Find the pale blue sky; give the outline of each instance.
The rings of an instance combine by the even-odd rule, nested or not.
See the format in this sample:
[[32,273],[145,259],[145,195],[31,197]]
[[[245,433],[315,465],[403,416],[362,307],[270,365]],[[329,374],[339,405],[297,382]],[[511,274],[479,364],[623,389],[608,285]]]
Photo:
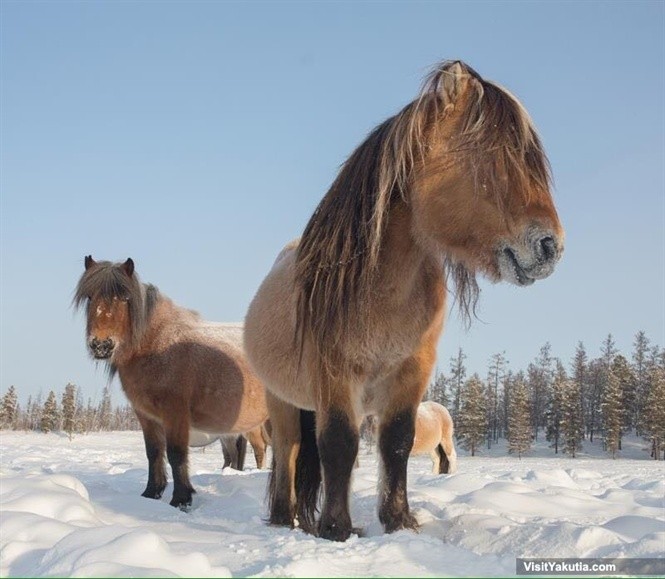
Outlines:
[[467,351],[469,370],[485,374],[490,354],[505,350],[513,368],[525,367],[547,340],[567,364],[579,339],[594,357],[605,335],[612,331],[621,350],[630,351],[633,335],[643,329],[654,343],[665,344],[664,133],[665,10],[663,2],[159,2],[104,1],[74,2],[1,1],[1,292],[0,394],[13,383],[22,396],[62,389],[69,380],[83,387],[84,394],[98,400],[106,377],[88,358],[84,344],[84,319],[70,310],[70,299],[87,253],[100,260],[134,258],[139,274],[178,302],[214,320],[241,320],[257,287],[284,243],[299,235],[342,162],[373,127],[415,97],[424,74],[439,60],[458,57],[521,97],[539,129],[554,170],[557,205],[567,233],[566,253],[555,275],[526,289],[484,283],[478,320],[467,333],[453,314],[439,346],[439,365],[444,369],[459,345]]

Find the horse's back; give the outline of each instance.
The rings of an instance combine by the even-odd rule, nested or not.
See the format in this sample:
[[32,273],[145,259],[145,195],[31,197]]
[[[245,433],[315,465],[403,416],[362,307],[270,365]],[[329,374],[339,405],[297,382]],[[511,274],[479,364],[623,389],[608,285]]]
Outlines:
[[242,350],[244,338],[244,324],[239,322],[218,322],[202,321],[196,330],[206,336],[208,336],[222,344],[226,344]]

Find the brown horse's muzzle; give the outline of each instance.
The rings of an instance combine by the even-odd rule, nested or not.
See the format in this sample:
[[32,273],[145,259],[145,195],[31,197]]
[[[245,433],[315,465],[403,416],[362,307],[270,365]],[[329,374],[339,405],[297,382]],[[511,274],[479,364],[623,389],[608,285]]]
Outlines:
[[520,286],[529,286],[536,280],[544,279],[552,273],[563,252],[563,242],[556,234],[540,229],[532,229],[519,243],[503,245],[499,250],[497,259],[502,281],[510,282]]
[[110,358],[113,352],[115,345],[114,341],[110,338],[100,340],[94,337],[89,341],[89,346],[93,356],[96,359],[102,359],[102,360]]

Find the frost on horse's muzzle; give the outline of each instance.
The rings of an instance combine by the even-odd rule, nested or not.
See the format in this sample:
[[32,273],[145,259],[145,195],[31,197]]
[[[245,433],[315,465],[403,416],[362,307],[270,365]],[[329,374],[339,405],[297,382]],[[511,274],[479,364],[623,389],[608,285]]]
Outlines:
[[114,341],[110,338],[100,340],[96,338],[92,338],[89,343],[90,349],[94,358],[103,360],[110,358],[113,352],[115,346]]
[[538,280],[545,278],[552,274],[563,252],[563,245],[556,235],[540,230],[533,230],[523,242],[513,245],[506,244],[498,251],[497,262],[502,281],[506,281],[519,286],[527,286]]

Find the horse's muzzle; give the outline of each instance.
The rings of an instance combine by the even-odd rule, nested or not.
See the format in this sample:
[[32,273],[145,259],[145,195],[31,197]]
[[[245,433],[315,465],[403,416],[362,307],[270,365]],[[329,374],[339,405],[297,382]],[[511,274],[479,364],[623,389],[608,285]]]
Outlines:
[[539,230],[532,230],[524,242],[514,245],[505,245],[500,249],[497,260],[502,279],[520,286],[530,286],[534,281],[546,278],[552,273],[563,252],[563,243],[555,235]]
[[89,343],[90,349],[94,358],[99,359],[106,359],[110,358],[113,352],[115,345],[114,341],[110,338],[100,340],[96,338],[92,338]]

